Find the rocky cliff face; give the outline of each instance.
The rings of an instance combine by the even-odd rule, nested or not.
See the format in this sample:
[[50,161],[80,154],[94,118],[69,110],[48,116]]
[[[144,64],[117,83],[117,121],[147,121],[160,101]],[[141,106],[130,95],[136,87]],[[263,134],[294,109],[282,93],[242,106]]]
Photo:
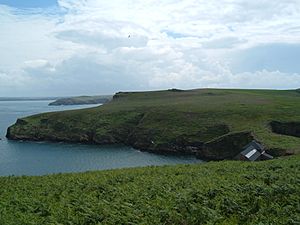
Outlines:
[[[18,119],[15,125],[7,129],[7,136],[9,139],[20,140],[32,140],[76,142],[80,143],[101,144],[125,144],[144,151],[148,151],[156,153],[171,154],[192,154],[197,156],[198,158],[208,160],[215,160],[232,159],[241,151],[242,147],[249,143],[253,139],[253,135],[249,132],[229,133],[229,128],[225,125],[217,125],[213,127],[208,127],[206,131],[212,132],[219,137],[209,142],[203,142],[200,138],[207,134],[199,132],[198,142],[196,136],[181,135],[167,142],[161,142],[157,141],[161,134],[158,130],[139,127],[139,124],[145,115],[141,114],[131,119],[121,126],[117,127],[113,130],[101,132],[101,128],[90,131],[81,130],[76,132],[76,128],[72,131],[68,125],[62,122],[55,121],[54,123],[48,120],[42,119],[40,124],[33,127],[29,122],[23,119]],[[52,132],[54,128],[57,132]],[[51,130],[51,132],[46,132]]]
[[200,149],[197,153],[197,157],[202,159],[215,160],[232,159],[241,152],[242,148],[253,140],[254,140],[254,136],[250,132],[244,131],[246,132],[242,132],[232,133],[219,137],[214,140],[211,141],[204,144],[202,149]]
[[137,126],[133,130],[129,135],[126,141],[126,143],[138,149],[148,151],[160,153],[168,153],[191,154],[196,154],[199,150],[203,148],[205,142],[204,140],[210,138],[206,136],[212,136],[217,137],[226,134],[230,132],[229,126],[222,124],[218,124],[213,126],[208,127],[204,130],[197,132],[193,135],[189,135],[183,134],[171,139],[166,142],[157,141],[161,135],[160,131],[155,129],[147,129]]
[[292,136],[299,137],[300,137],[300,122],[284,122],[272,121],[270,124],[272,131],[275,133]]

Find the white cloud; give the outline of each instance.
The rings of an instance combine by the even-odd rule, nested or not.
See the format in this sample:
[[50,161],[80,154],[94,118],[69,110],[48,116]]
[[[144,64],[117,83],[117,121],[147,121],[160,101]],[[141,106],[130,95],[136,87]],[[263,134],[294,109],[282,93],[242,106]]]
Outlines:
[[[121,90],[136,90],[178,87],[180,88],[215,87],[278,88],[294,88],[300,85],[299,66],[292,58],[299,55],[293,47],[300,44],[300,4],[298,0],[275,1],[263,0],[248,1],[244,0],[187,0],[183,1],[175,0],[114,0],[110,1],[100,0],[58,0],[59,6],[57,13],[26,11],[0,6],[0,90],[0,95],[16,95],[15,89],[19,90],[18,94],[30,95],[67,95],[109,93]],[[282,60],[279,56],[284,51],[286,61]],[[279,44],[282,48],[276,48]]]
[[24,65],[27,67],[31,68],[44,67],[48,65],[49,64],[47,60],[39,59],[35,59],[37,60],[29,60],[24,62]]
[[300,87],[300,74],[298,73],[289,74],[280,72],[278,71],[271,71],[263,70],[261,71],[257,71],[253,73],[247,72],[232,75],[230,81],[231,82],[227,85],[230,87],[239,88],[239,87],[248,88],[266,88],[287,89],[292,88],[296,89],[296,88]]

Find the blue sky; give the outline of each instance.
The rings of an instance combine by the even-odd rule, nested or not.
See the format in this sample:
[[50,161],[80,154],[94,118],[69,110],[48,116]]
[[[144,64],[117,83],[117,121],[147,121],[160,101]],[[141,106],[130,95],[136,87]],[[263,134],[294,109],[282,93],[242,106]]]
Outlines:
[[174,88],[258,88],[291,89],[300,87],[300,25],[300,0],[252,0],[187,0],[183,1],[173,0],[60,0],[46,0],[40,1],[28,0],[16,1],[0,0],[0,96],[38,96],[98,94],[109,94],[119,91],[152,90]]
[[277,70],[286,73],[295,73],[300,72],[300,65],[299,61],[300,57],[300,43],[291,44],[283,43],[276,43],[270,44],[261,45],[241,51],[237,56],[238,57],[234,60],[233,71],[237,73],[246,71],[251,72],[259,71],[265,69],[271,71]]
[[0,4],[8,5],[9,6],[19,8],[41,8],[57,6],[57,1],[55,0],[0,0]]

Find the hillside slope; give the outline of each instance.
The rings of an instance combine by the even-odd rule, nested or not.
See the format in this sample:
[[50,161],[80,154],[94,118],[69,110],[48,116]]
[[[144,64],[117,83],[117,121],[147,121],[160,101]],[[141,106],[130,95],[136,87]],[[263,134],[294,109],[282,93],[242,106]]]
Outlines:
[[102,144],[123,143],[139,149],[155,152],[164,152],[188,153],[197,154],[200,158],[217,159],[230,159],[239,152],[241,148],[251,140],[255,139],[265,145],[269,153],[275,156],[300,153],[300,93],[296,91],[254,90],[232,90],[210,89],[199,89],[186,91],[173,90],[152,92],[118,93],[114,96],[113,100],[103,106],[87,109],[40,114],[21,119],[8,129],[7,137],[11,139],[61,141],[80,142]]
[[141,224],[158,225],[163,224],[194,225],[233,225],[241,224],[245,225],[270,224],[278,225],[299,224],[300,220],[300,155],[262,162],[249,163],[228,161],[224,162],[212,162],[203,164],[126,169],[109,171],[90,172],[79,174],[63,174],[39,177],[0,177],[0,224],[10,225],[21,224],[39,225],[44,224],[67,224],[82,225],[105,224]]

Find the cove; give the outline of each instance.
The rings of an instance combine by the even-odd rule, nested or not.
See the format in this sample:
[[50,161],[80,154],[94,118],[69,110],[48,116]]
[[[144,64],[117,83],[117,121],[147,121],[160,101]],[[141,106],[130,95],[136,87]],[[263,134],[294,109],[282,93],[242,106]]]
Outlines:
[[202,161],[190,156],[159,155],[140,151],[127,146],[119,145],[102,146],[77,144],[39,142],[8,141],[5,137],[7,127],[15,122],[17,118],[21,118],[27,116],[39,113],[53,111],[77,109],[89,107],[93,107],[96,105],[74,106],[48,106],[50,101],[0,101],[0,138],[3,140],[0,140],[0,176],[18,175],[43,175],[57,173],[82,172],[92,170],[102,170],[131,167],[158,165],[201,163]]

